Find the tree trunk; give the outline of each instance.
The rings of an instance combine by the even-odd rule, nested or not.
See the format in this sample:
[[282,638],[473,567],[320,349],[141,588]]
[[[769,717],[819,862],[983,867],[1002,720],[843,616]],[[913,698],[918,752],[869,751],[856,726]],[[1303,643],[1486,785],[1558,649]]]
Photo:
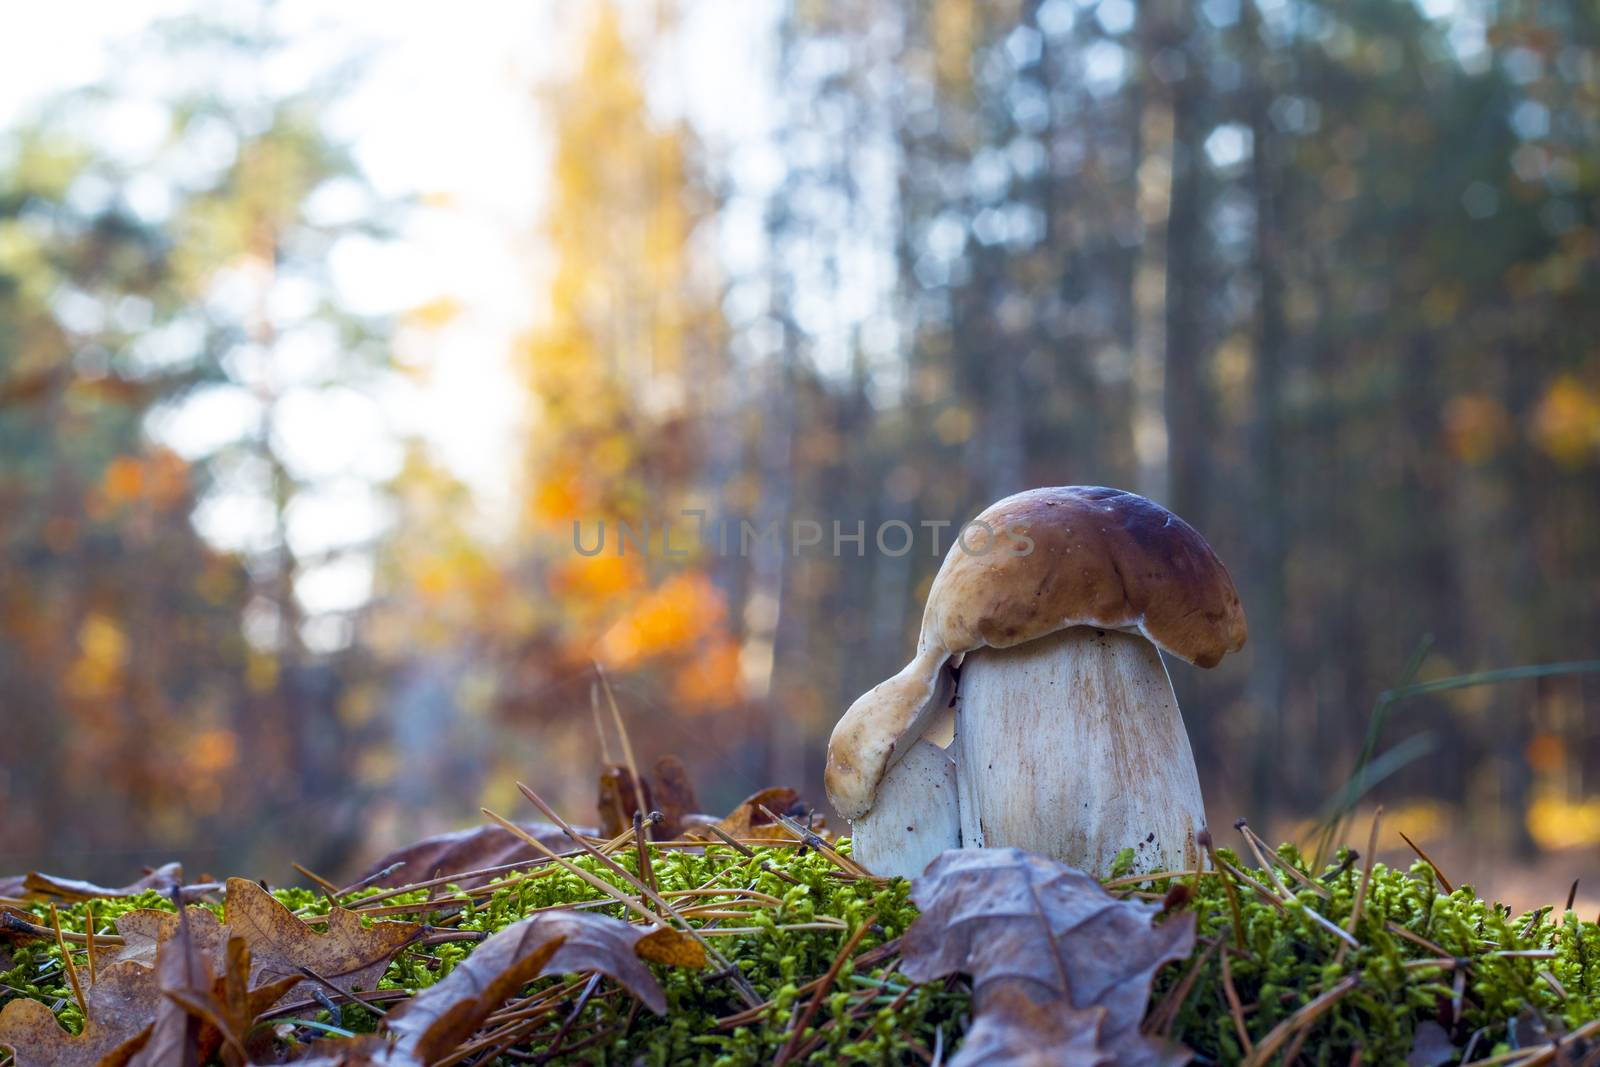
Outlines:
[[[1254,333],[1253,413],[1246,433],[1254,475],[1251,491],[1250,583],[1251,661],[1248,700],[1255,722],[1249,804],[1254,811],[1270,811],[1276,792],[1276,771],[1282,748],[1286,669],[1285,622],[1286,525],[1282,422],[1282,363],[1288,338],[1284,315],[1283,221],[1279,208],[1281,173],[1278,167],[1276,133],[1268,113],[1274,89],[1260,73],[1250,97],[1250,124],[1253,136],[1252,181],[1256,212],[1254,264],[1258,292]],[[1247,4],[1242,28],[1253,49],[1260,50],[1259,15],[1254,2]],[[1251,68],[1262,72],[1265,57],[1258,52]]]

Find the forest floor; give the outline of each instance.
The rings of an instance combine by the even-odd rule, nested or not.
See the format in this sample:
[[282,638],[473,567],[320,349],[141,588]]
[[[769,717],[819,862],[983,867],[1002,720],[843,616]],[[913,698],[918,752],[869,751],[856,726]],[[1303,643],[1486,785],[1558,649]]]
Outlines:
[[[815,830],[789,790],[766,790],[722,820],[683,823],[646,846],[638,832],[674,817],[626,819],[621,808],[596,832],[508,821],[406,848],[354,885],[336,886],[307,871],[314,888],[270,890],[248,879],[189,886],[172,866],[118,890],[34,874],[0,884],[0,1042],[14,1051],[0,1067],[149,1067],[185,1063],[411,1067],[524,1062],[740,1065],[849,1062],[1011,1064],[1043,1050],[1063,1062],[1198,1063],[1470,1063],[1534,1067],[1563,1054],[1600,1054],[1600,930],[1558,899],[1518,912],[1452,884],[1440,859],[1416,855],[1404,866],[1376,862],[1379,819],[1361,828],[1365,853],[1340,847],[1319,868],[1289,845],[1273,849],[1241,823],[1232,850],[1211,845],[1204,871],[1133,873],[1131,849],[1103,883],[1041,856],[1006,848],[948,852],[912,882],[874,878],[851,861],[849,843]],[[560,818],[525,788],[546,818]]]

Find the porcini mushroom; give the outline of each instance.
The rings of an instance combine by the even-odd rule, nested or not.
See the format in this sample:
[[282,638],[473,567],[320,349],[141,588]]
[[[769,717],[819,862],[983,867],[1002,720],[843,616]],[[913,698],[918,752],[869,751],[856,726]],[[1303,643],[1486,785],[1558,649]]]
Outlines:
[[[956,714],[954,753],[962,847],[1014,846],[1047,854],[1091,874],[1104,875],[1121,849],[1135,849],[1135,870],[1188,869],[1202,862],[1194,836],[1204,825],[1204,810],[1191,749],[1159,650],[1206,669],[1245,644],[1248,627],[1229,573],[1201,536],[1178,517],[1139,495],[1097,486],[1032,489],[997,502],[971,523],[982,531],[951,546],[930,589],[915,657],[902,671],[856,700],[837,724],[829,744],[825,786],[841,816],[868,825],[887,776],[947,707],[952,684]],[[901,841],[896,857],[917,851]]]

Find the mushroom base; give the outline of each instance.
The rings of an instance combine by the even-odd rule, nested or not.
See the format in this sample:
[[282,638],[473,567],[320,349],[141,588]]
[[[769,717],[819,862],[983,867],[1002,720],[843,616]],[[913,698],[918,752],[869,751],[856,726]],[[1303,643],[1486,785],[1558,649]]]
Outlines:
[[956,738],[952,749],[956,762],[964,847],[1016,847],[1047,854],[1091,875],[1105,876],[1120,850],[1133,848],[1135,872],[1194,869],[1201,861],[1195,835],[1206,822],[1193,756],[1167,672],[1156,648],[1141,636],[1089,627],[1073,627],[1011,649],[981,649],[964,657],[958,685]]

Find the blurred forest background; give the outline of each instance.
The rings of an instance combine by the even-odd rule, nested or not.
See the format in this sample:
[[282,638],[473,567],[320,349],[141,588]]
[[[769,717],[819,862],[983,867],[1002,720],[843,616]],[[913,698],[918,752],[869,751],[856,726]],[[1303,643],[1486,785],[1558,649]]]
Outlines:
[[[169,857],[214,873],[348,872],[385,847],[474,820],[479,803],[515,811],[513,779],[535,781],[575,819],[591,819],[599,749],[590,710],[595,661],[606,666],[640,758],[677,753],[716,810],[767,784],[795,784],[818,803],[827,731],[849,701],[905,662],[937,559],[922,528],[907,555],[878,552],[871,534],[884,522],[962,521],[1025,486],[1097,482],[1158,498],[1205,533],[1238,580],[1252,624],[1249,647],[1213,672],[1172,668],[1214,819],[1295,832],[1351,773],[1374,699],[1421,653],[1420,678],[1600,654],[1600,16],[1592,4],[1471,0],[1052,0],[749,4],[740,22],[718,3],[529,6],[540,60],[505,77],[528,109],[521,135],[481,139],[479,169],[524,151],[544,176],[526,190],[521,269],[374,311],[359,293],[403,274],[417,233],[473,231],[448,192],[379,190],[333,115],[374,57],[324,48],[313,62],[275,4],[151,25],[93,82],[14,109],[0,152],[0,867],[112,878]],[[1494,886],[1492,859],[1548,853],[1592,864],[1600,837],[1600,680],[1570,675],[1453,692],[1400,704],[1379,743],[1393,773],[1376,788],[1397,824]],[[684,508],[760,527],[798,519],[868,531],[864,551],[696,548]],[[453,331],[488,314],[516,321],[501,343],[464,404],[440,405],[430,385],[451,373]],[[572,524],[673,521],[678,555],[572,551]],[[756,81],[695,104],[694,71],[738,60]],[[442,428],[491,459],[462,464],[436,445]],[[514,410],[513,431],[497,442],[475,407]]]

